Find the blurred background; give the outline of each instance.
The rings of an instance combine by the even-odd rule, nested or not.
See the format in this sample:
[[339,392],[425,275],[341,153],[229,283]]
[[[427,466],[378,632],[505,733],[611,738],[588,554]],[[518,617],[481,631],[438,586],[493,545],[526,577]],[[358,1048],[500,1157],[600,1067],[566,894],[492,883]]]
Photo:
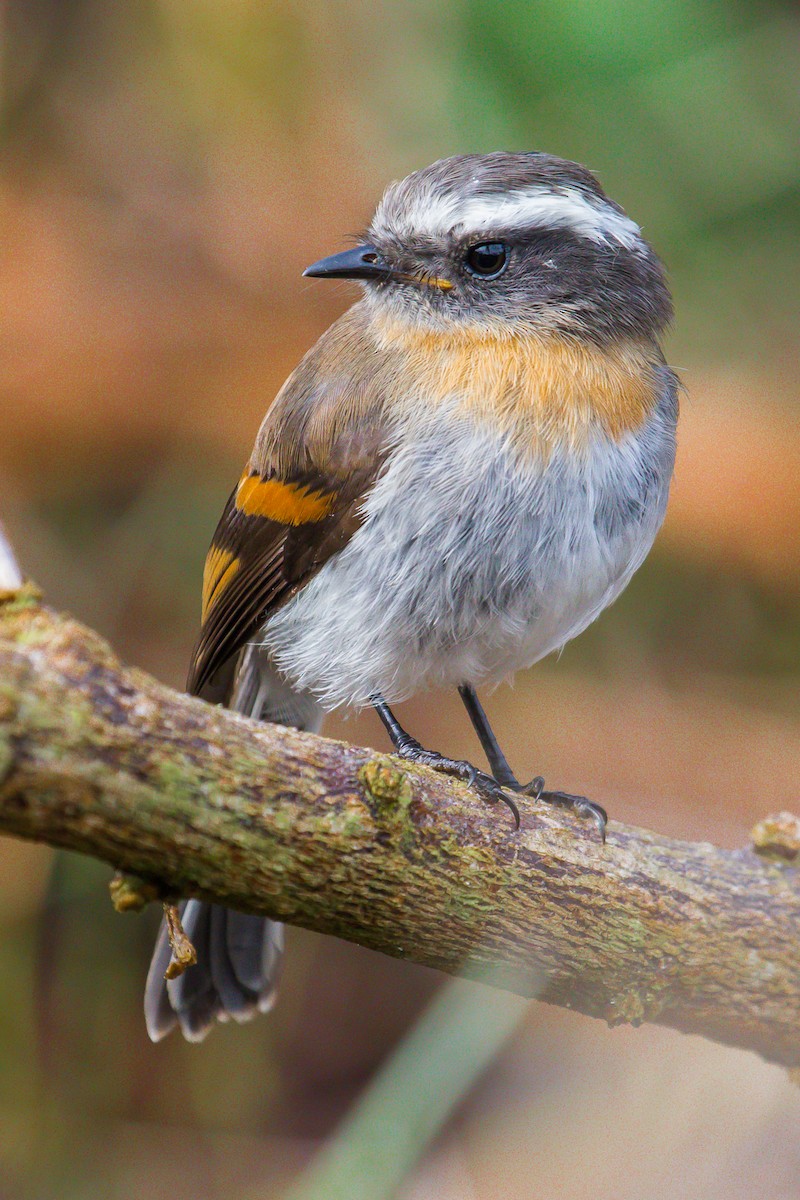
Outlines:
[[[200,571],[211,533],[267,405],[291,367],[356,293],[300,278],[302,269],[365,226],[385,183],[446,153],[539,148],[587,163],[642,226],[669,267],[678,314],[667,352],[685,384],[677,473],[667,523],[653,553],[620,602],[566,652],[486,700],[516,771],[601,800],[615,817],[671,834],[740,846],[758,817],[797,805],[800,773],[800,436],[798,314],[800,267],[800,21],[795,4],[722,0],[537,0],[442,0],[427,4],[243,0],[7,0],[0,10],[0,510],[24,566],[50,600],[106,634],[124,658],[181,687],[198,620]],[[157,914],[125,919],[112,912],[101,865],[6,840],[0,844],[0,1200],[274,1196],[296,1183],[321,1146],[348,1144],[340,1123],[443,985],[438,974],[294,930],[278,1009],[248,1028],[220,1028],[200,1047],[146,1041],[140,1002]],[[485,1198],[796,1198],[800,1191],[800,1090],[755,1057],[656,1028],[616,1029],[535,1003],[509,1017],[498,994],[465,984],[447,993],[425,1094],[452,1092],[453,1109],[430,1147],[421,1132],[400,1191],[381,1172],[382,1152],[421,1097],[413,1075],[388,1076],[389,1115],[374,1135],[368,1176],[319,1195]],[[456,699],[432,695],[401,712],[412,732],[458,757],[479,754]],[[482,1015],[470,1044],[499,1048],[490,1065],[452,1084],[464,996]],[[384,748],[376,718],[330,721],[331,734]]]

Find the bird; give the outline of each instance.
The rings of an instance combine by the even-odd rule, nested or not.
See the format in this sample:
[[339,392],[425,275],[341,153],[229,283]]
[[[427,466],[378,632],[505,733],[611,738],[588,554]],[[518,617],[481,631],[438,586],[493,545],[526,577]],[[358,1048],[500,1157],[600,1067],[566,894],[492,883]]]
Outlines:
[[[358,244],[308,266],[306,277],[357,281],[362,295],[308,351],[268,408],[246,467],[227,501],[204,566],[201,625],[186,690],[253,718],[318,732],[326,711],[373,706],[399,755],[462,779],[484,800],[505,802],[519,822],[515,796],[525,793],[570,808],[605,831],[606,811],[586,798],[545,791],[542,778],[520,785],[500,748],[475,689],[492,687],[566,645],[618,596],[643,561],[664,518],[675,459],[679,385],[661,347],[673,310],[664,268],[638,226],[584,165],[541,152],[497,152],[446,157],[389,185]],[[277,922],[192,899],[181,906],[182,923],[199,961],[175,979],[164,980],[173,953],[165,927],[159,934],[145,991],[146,1026],[153,1041],[179,1026],[187,1040],[200,1041],[217,1020],[244,1020],[273,1005],[283,951],[283,926]],[[488,761],[488,771],[429,749],[401,726],[391,706],[433,686],[457,688]]]

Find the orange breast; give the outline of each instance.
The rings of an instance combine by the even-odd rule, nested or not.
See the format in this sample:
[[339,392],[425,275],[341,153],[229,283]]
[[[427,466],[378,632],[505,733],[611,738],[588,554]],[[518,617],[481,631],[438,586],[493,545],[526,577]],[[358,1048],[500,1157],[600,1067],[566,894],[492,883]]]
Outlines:
[[482,335],[465,329],[457,334],[425,333],[406,327],[388,332],[391,340],[407,354],[408,378],[414,378],[424,403],[452,403],[493,423],[528,451],[547,454],[555,444],[584,445],[598,428],[615,440],[640,427],[655,407],[661,391],[659,350],[651,343],[618,342],[607,349],[555,336],[525,335],[518,336]]

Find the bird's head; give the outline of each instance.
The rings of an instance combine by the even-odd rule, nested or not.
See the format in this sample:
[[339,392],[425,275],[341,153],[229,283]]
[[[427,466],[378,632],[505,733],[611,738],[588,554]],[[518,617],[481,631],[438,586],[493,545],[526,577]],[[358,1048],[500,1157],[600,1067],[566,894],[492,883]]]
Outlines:
[[603,345],[621,338],[656,338],[671,318],[671,304],[661,265],[636,224],[605,194],[595,176],[583,166],[542,153],[497,153],[445,158],[390,185],[379,204],[364,240],[356,247],[311,265],[305,275],[361,280],[371,309],[394,321],[441,332],[463,330],[478,335],[556,335]]

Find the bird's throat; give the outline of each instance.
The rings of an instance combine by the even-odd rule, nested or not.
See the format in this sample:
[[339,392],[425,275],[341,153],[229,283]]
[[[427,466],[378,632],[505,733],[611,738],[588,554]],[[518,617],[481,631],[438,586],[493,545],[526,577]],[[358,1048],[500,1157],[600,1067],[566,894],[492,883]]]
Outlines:
[[660,351],[652,342],[620,341],[604,346],[558,336],[478,334],[467,330],[455,332],[429,331],[395,322],[380,330],[381,337],[406,356],[405,370],[400,373],[406,387],[411,380],[422,404],[453,406],[491,424],[532,451],[546,454],[558,444],[578,447],[588,443],[599,430],[615,441],[641,428],[656,406],[664,389]]

